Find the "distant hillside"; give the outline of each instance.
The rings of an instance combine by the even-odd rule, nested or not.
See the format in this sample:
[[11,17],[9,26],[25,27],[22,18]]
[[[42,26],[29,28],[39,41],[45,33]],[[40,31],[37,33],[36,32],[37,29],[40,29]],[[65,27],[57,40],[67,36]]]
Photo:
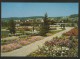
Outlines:
[[[11,19],[12,18],[14,20],[24,20],[37,18],[43,18],[45,16],[33,16],[29,17],[16,17],[4,18],[0,19],[2,20],[6,20],[6,21]],[[78,17],[78,14],[73,14],[67,17],[73,18]],[[48,17],[50,18],[59,19],[63,17],[61,17]]]
[[14,17],[6,18],[2,18],[2,20],[10,20],[12,18],[14,20],[23,20],[30,19],[39,18],[43,18],[43,16],[32,16],[30,17]]
[[78,17],[78,14],[73,14],[68,17],[72,18]]

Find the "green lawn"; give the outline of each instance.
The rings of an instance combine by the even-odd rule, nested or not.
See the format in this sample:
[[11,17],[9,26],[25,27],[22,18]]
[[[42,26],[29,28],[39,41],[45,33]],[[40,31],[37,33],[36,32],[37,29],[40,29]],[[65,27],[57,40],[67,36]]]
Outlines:
[[3,38],[8,37],[9,31],[1,31],[1,38]]
[[53,35],[64,30],[63,28],[62,30],[58,30],[54,31],[55,30],[50,30],[49,33],[45,34],[48,36]]

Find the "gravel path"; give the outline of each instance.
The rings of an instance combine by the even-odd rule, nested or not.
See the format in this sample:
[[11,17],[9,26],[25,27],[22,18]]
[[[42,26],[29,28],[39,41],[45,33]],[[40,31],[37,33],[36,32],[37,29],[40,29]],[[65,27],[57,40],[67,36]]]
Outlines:
[[55,34],[55,35],[50,36],[43,39],[30,44],[26,46],[23,46],[22,48],[11,51],[12,52],[1,53],[1,56],[18,56],[16,57],[21,56],[23,56],[21,57],[29,55],[30,53],[36,51],[38,48],[39,45],[40,47],[44,45],[45,42],[50,40],[54,37],[58,36],[58,37],[62,35],[64,33],[72,29],[74,27],[66,27],[66,30],[60,32]]

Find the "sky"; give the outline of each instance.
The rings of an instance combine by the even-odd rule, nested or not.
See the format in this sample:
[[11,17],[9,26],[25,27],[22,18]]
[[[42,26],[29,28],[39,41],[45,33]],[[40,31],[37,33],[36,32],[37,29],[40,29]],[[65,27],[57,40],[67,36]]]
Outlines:
[[48,16],[51,17],[57,17],[64,16],[68,16],[72,14],[78,14],[78,9],[79,11],[78,6],[80,4],[76,3],[27,3],[13,2],[2,2],[1,5],[1,18],[15,17],[24,17],[37,16],[44,16],[44,15],[47,11]]

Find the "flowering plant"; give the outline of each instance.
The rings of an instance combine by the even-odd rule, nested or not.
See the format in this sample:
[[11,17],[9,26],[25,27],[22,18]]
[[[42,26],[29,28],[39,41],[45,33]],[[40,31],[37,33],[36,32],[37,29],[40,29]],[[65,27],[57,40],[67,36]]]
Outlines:
[[73,36],[77,36],[78,34],[78,29],[74,28],[69,31],[63,34],[64,35],[68,36],[72,35]]

